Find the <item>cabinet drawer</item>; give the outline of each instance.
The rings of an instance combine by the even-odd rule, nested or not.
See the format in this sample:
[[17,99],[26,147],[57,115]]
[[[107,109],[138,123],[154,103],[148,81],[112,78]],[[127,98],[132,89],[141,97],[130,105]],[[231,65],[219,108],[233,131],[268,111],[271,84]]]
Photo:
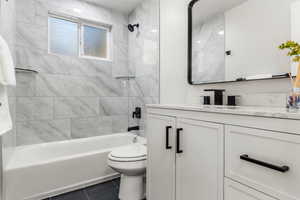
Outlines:
[[277,200],[273,198],[257,191],[247,187],[243,185],[233,181],[229,179],[225,179],[225,200]]
[[246,128],[231,126],[226,126],[225,145],[225,175],[232,179],[275,197],[275,198],[287,200],[293,200],[300,199],[300,136],[282,133]]

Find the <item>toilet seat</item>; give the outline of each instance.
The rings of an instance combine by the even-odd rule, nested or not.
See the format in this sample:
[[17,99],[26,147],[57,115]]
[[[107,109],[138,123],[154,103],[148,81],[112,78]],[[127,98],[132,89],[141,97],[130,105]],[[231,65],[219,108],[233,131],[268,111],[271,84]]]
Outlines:
[[147,158],[147,149],[144,145],[140,144],[134,144],[132,145],[131,145],[119,148],[112,151],[108,156],[109,160],[119,162],[130,162],[145,161]]

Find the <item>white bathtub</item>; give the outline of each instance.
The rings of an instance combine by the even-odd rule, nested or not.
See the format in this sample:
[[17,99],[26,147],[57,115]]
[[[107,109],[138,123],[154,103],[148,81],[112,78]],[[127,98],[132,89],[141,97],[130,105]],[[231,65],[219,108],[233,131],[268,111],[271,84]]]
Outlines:
[[[114,148],[127,145],[133,142],[134,135],[129,133],[123,133],[106,136],[102,136],[76,140],[25,146],[17,148],[4,174],[5,184],[5,200],[37,200],[60,194],[85,187],[118,177],[119,175],[107,166],[107,155]],[[140,137],[139,142],[144,142]]]

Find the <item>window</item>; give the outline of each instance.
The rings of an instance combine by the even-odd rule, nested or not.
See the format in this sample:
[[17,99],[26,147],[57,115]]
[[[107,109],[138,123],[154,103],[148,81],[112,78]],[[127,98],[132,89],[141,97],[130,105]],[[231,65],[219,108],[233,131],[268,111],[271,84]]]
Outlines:
[[78,24],[73,22],[61,19],[51,17],[49,20],[49,33],[50,37],[49,42],[49,48],[50,52],[58,54],[61,54],[74,56],[78,55],[78,36],[79,38],[78,31]]
[[89,58],[108,60],[110,59],[110,39],[111,29],[109,26],[95,25],[91,25],[91,23],[85,23],[84,21],[70,20],[63,18],[49,16],[49,53],[59,54]]
[[108,56],[108,30],[103,28],[98,28],[90,26],[84,25],[83,28],[83,55],[88,57],[92,57],[107,58]]

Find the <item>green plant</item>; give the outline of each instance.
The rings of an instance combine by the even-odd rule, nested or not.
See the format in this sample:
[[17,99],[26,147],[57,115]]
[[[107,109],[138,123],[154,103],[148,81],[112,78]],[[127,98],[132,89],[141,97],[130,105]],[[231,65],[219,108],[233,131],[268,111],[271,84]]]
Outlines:
[[284,49],[288,49],[290,50],[287,55],[293,57],[294,57],[293,60],[295,62],[300,62],[300,46],[297,42],[291,41],[287,41],[287,42],[280,45],[279,48],[279,49],[284,50]]

